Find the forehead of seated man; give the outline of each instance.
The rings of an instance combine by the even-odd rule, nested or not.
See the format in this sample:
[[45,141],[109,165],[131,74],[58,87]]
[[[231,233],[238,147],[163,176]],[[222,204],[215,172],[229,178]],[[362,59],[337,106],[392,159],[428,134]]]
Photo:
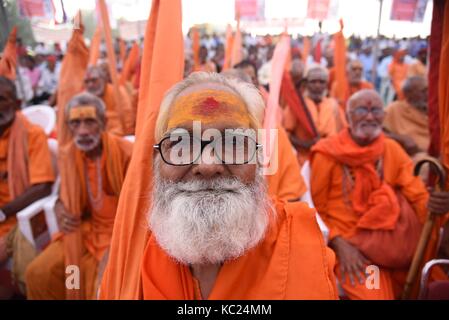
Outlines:
[[348,102],[348,108],[351,110],[361,106],[376,108],[374,107],[383,108],[383,103],[381,98],[378,93],[374,90],[370,89],[366,89],[359,91],[352,96]]
[[181,91],[175,99],[170,109],[167,129],[179,128],[192,129],[194,122],[199,122],[203,131],[207,129],[216,129],[222,131],[229,128],[241,128],[245,129],[251,127],[251,122],[245,102],[237,93],[227,86],[217,83],[201,83],[189,87]]

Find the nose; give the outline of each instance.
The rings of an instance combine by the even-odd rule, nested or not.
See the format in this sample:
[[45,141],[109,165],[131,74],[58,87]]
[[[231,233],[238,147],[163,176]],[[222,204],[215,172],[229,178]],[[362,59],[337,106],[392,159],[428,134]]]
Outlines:
[[200,163],[193,165],[192,173],[196,176],[200,176],[208,179],[223,175],[224,171],[225,171],[224,166],[215,154],[210,145],[207,145],[202,152],[201,159]]
[[80,135],[88,135],[90,133],[89,130],[88,125],[83,121],[81,121],[79,127],[77,129],[77,134]]

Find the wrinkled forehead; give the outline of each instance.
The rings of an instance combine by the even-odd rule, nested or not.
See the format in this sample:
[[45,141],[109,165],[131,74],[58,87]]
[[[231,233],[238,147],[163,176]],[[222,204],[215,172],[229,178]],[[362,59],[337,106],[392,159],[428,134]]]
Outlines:
[[351,108],[352,109],[359,107],[373,107],[383,108],[383,103],[379,95],[373,92],[366,92],[362,94],[361,94],[355,99],[352,101]]
[[167,127],[167,131],[176,128],[190,128],[194,122],[199,123],[203,126],[222,128],[223,126],[249,128],[250,126],[250,120],[247,108],[242,98],[230,88],[220,84],[200,84],[189,87],[180,92],[170,107]]

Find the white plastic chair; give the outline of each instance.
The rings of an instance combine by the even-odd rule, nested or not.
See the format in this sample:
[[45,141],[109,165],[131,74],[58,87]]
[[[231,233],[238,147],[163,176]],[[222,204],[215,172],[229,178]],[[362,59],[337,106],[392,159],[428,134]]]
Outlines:
[[126,135],[128,136],[124,136],[124,139],[128,140],[130,142],[134,143],[135,141],[135,136],[133,135]]
[[27,118],[30,122],[41,127],[45,132],[48,136],[52,131],[55,126],[56,122],[56,113],[52,107],[44,105],[35,105],[22,109],[22,112]]
[[[306,193],[302,196],[301,200],[305,202],[309,205],[310,208],[315,208],[311,195],[310,190],[310,181],[311,171],[310,162],[306,161],[303,165],[301,169],[301,174],[303,178],[306,185],[307,189]],[[327,244],[329,237],[329,230],[322,219],[321,218],[318,212],[316,214],[316,219],[320,229]]]
[[[52,190],[50,195],[36,201],[27,207],[17,213],[18,227],[27,240],[36,248],[43,249],[50,240],[51,236],[59,231],[57,223],[56,216],[54,212],[54,205],[58,197],[60,183],[60,179],[57,174],[57,170],[54,171],[57,177],[55,182],[52,187]],[[47,231],[39,235],[33,235],[32,224],[32,219],[41,212],[44,212],[47,227]],[[52,157],[54,167],[56,168],[57,146],[57,141],[54,139],[48,139],[48,144]]]

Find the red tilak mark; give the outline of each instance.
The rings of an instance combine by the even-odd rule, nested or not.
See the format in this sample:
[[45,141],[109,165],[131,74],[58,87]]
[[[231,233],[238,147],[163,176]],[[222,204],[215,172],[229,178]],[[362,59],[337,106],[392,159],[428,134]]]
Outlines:
[[212,97],[208,97],[201,104],[199,109],[200,113],[206,114],[215,112],[216,110],[220,108],[220,103]]

